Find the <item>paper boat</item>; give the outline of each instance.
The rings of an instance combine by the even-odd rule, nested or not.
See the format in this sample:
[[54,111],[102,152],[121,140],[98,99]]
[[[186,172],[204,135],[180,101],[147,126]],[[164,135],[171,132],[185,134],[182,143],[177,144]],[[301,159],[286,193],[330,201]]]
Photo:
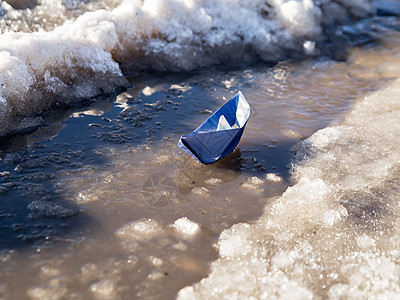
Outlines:
[[182,135],[177,145],[198,161],[204,164],[211,164],[219,160],[233,152],[239,142],[250,115],[250,106],[242,93],[240,91],[227,102],[195,130],[189,135]]

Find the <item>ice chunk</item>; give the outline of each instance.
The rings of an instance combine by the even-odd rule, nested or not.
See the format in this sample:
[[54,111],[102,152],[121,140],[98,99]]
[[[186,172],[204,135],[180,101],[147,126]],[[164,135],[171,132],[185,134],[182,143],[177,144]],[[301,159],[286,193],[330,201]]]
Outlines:
[[274,173],[268,173],[265,175],[265,179],[270,182],[274,182],[279,183],[283,181],[283,178],[278,175]]
[[93,293],[96,298],[101,299],[116,299],[117,297],[116,283],[114,279],[109,278],[105,278],[93,284],[90,287],[90,291]]
[[76,198],[76,202],[80,204],[85,204],[91,202],[100,200],[99,199],[99,197],[92,191],[94,190],[88,189],[90,190],[86,191],[79,192]]
[[200,230],[200,226],[196,223],[190,220],[186,217],[182,217],[182,218],[176,220],[172,226],[178,233],[183,235],[186,236],[193,236],[197,234]]
[[44,265],[46,266],[41,267],[41,274],[46,278],[53,278],[60,275],[60,270],[56,268],[49,265]]
[[35,300],[36,299],[62,299],[66,297],[68,293],[68,289],[65,286],[61,279],[55,278],[45,283],[38,287],[34,287],[27,290],[27,293],[30,298]]
[[212,177],[213,178],[210,178],[204,181],[205,184],[213,186],[218,186],[224,183],[223,182],[221,179]]
[[116,231],[116,235],[121,238],[135,241],[146,240],[152,239],[163,232],[162,226],[155,221],[151,219],[142,220],[126,224],[126,225]]
[[157,266],[161,266],[163,264],[163,260],[157,257],[151,256],[148,258],[149,260],[152,264],[152,265]]
[[164,277],[165,277],[164,273],[155,271],[148,275],[148,278],[151,280],[158,280]]
[[47,217],[52,218],[65,218],[78,214],[72,210],[53,203],[46,201],[36,200],[29,204],[27,208],[32,212],[30,215],[31,218]]
[[254,176],[250,178],[248,178],[243,184],[242,182],[241,186],[243,189],[252,191],[261,192],[263,191],[263,189],[259,187],[265,182],[263,180],[255,176]]
[[188,246],[184,243],[182,242],[178,242],[180,243],[177,243],[172,246],[173,248],[173,249],[181,251],[186,251],[188,250]]
[[203,187],[196,187],[194,188],[193,188],[191,192],[196,195],[207,197],[209,196],[209,190],[207,188]]

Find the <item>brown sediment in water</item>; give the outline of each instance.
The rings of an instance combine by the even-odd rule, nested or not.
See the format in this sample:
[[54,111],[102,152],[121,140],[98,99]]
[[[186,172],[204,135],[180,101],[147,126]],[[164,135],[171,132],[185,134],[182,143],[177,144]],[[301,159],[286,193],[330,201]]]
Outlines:
[[[139,78],[132,78],[133,87],[118,96],[113,106],[106,100],[84,110],[68,112],[70,119],[42,128],[43,132],[14,138],[3,150],[1,161],[0,205],[2,233],[0,240],[2,268],[0,274],[2,296],[7,299],[42,299],[51,295],[57,299],[68,297],[78,299],[173,298],[180,289],[207,276],[210,263],[218,257],[213,245],[222,231],[237,223],[254,221],[262,215],[264,206],[279,197],[292,182],[288,167],[292,159],[291,149],[294,144],[338,119],[351,107],[353,101],[380,87],[396,74],[380,67],[384,61],[393,61],[398,45],[396,37],[391,37],[394,43],[355,51],[348,63],[329,61],[308,61],[300,63],[282,63],[273,67],[255,66],[244,69],[227,71],[212,70],[195,75]],[[175,146],[180,135],[188,133],[206,118],[206,110],[213,111],[239,89],[243,91],[253,111],[238,150],[223,160],[210,166],[199,165]]]

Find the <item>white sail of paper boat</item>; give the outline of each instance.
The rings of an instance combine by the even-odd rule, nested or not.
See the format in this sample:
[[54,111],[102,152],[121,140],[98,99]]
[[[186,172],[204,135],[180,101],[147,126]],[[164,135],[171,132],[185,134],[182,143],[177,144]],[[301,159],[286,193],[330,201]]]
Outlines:
[[240,91],[221,107],[216,112],[189,135],[182,135],[177,145],[198,161],[204,164],[211,164],[219,160],[233,152],[240,140],[250,115],[250,106],[242,93]]

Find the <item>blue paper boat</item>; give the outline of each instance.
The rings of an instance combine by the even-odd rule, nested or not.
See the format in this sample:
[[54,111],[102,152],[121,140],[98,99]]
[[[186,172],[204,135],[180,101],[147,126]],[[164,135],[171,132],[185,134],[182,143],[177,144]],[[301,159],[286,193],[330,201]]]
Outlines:
[[242,93],[240,91],[227,102],[195,130],[189,135],[182,135],[177,145],[198,161],[204,164],[211,164],[219,160],[233,152],[239,142],[250,115],[250,106]]

